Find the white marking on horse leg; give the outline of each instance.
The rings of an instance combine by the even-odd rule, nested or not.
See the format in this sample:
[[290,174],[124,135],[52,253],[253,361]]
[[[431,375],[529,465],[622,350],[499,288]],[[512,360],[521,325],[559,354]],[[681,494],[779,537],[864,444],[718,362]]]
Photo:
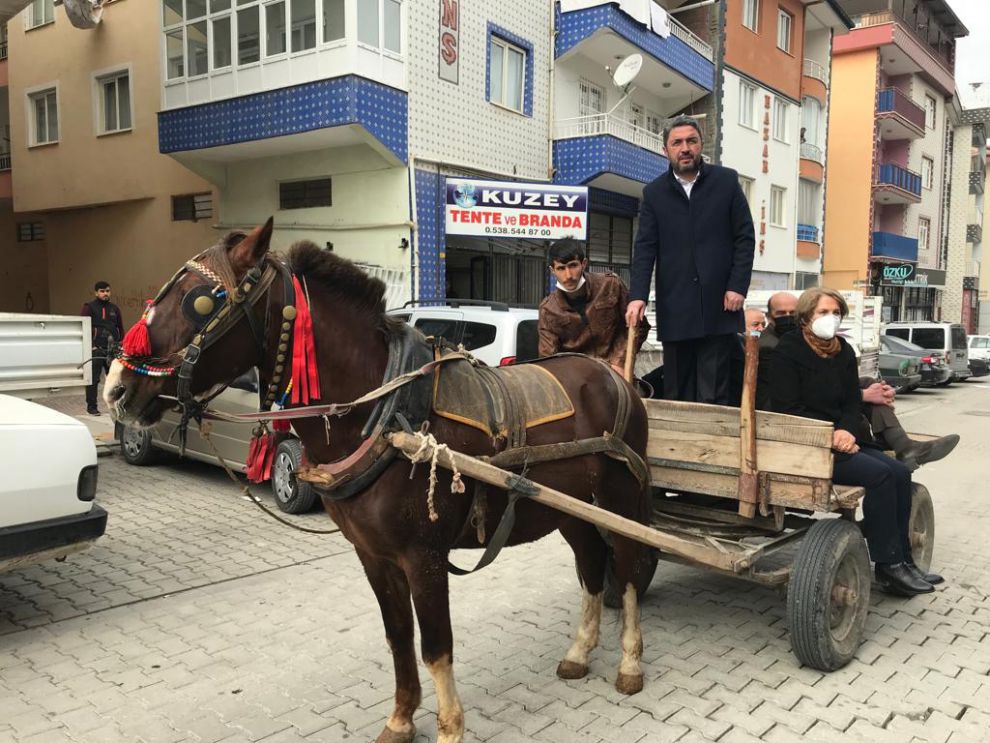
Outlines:
[[558,677],[570,679],[583,678],[587,673],[589,654],[598,645],[601,617],[603,593],[592,594],[583,588],[582,609],[581,618],[574,641],[558,667]]
[[434,682],[437,698],[438,720],[438,736],[437,743],[460,743],[464,733],[464,721],[463,708],[456,689],[450,656],[445,656],[439,660],[426,664]]
[[117,418],[116,411],[117,401],[112,401],[109,397],[109,392],[120,383],[123,367],[119,360],[114,359],[106,375],[103,392],[104,401],[111,413],[112,417]]
[[635,588],[631,583],[627,583],[623,597],[623,626],[621,639],[622,657],[616,682],[616,687],[621,693],[634,694],[641,690],[643,686],[642,672],[640,664],[643,649],[637,593]]

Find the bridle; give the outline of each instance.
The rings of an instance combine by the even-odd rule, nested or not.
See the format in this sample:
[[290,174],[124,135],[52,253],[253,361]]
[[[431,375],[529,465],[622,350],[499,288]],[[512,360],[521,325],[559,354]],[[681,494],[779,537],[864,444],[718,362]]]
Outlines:
[[[196,333],[186,348],[173,354],[181,359],[179,363],[166,366],[151,365],[144,358],[127,356],[122,350],[118,359],[124,367],[138,374],[155,377],[177,376],[177,390],[175,398],[159,394],[159,398],[176,402],[183,409],[178,429],[180,449],[184,449],[188,424],[193,419],[200,420],[207,404],[229,386],[226,382],[199,399],[192,394],[191,387],[194,370],[204,351],[217,342],[245,318],[250,328],[258,355],[258,367],[266,361],[268,316],[261,327],[253,309],[278,277],[282,278],[285,296],[273,375],[266,392],[262,410],[269,410],[279,394],[296,313],[295,292],[291,272],[285,264],[267,254],[235,285],[223,279],[222,274],[234,275],[228,259],[226,271],[216,272],[203,263],[208,253],[201,253],[188,261],[166,282],[145,311],[145,320],[150,323],[155,308],[187,273],[196,273],[208,282],[190,289],[183,298],[181,304],[182,313],[194,326]],[[211,256],[227,260],[226,253],[218,249]]]

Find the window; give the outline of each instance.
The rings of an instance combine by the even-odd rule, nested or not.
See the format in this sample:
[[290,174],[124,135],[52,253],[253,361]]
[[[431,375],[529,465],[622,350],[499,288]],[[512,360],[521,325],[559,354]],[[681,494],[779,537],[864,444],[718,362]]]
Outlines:
[[525,72],[527,57],[526,51],[493,34],[490,38],[490,73],[489,100],[494,103],[522,113],[524,96]]
[[443,339],[456,346],[460,341],[460,334],[458,331],[458,322],[453,319],[431,318],[423,318],[416,321],[414,326],[425,336],[439,339]]
[[264,6],[265,16],[265,56],[274,56],[287,52],[286,31],[286,10],[284,0],[279,2],[275,2]]
[[743,0],[742,19],[743,25],[754,32],[758,32],[759,0]]
[[604,92],[601,87],[581,78],[579,82],[579,116],[590,116],[604,112]]
[[786,143],[789,141],[788,134],[788,117],[789,105],[782,99],[775,96],[773,106],[773,137],[777,140]]
[[132,126],[132,117],[129,78],[129,73],[124,71],[97,78],[100,107],[98,130],[101,134],[131,130]]
[[925,115],[926,127],[932,129],[936,128],[937,103],[936,99],[926,94],[925,97]]
[[35,241],[45,240],[45,234],[44,226],[42,222],[32,222],[28,223],[17,223],[17,240],[20,242]]
[[338,40],[344,38],[345,24],[345,0],[323,0],[323,40],[326,41]]
[[638,104],[630,102],[627,111],[627,119],[629,123],[638,128],[642,128],[644,123],[644,111],[642,106]]
[[657,135],[662,136],[663,122],[663,117],[658,114],[658,113],[648,110],[646,114],[646,129],[650,132]]
[[464,323],[461,342],[466,350],[471,351],[489,345],[495,341],[497,330],[495,325],[484,323],[468,321]]
[[815,227],[817,228],[821,214],[822,208],[820,186],[812,181],[799,178],[798,205],[798,223]]
[[59,138],[58,131],[58,118],[56,89],[52,88],[38,92],[29,95],[29,100],[31,123],[31,145],[49,144],[57,142]]
[[172,196],[172,221],[195,221],[212,218],[213,214],[211,193],[197,193],[199,194],[178,195]]
[[332,180],[328,178],[294,181],[279,183],[279,209],[292,209],[332,206]]
[[739,124],[752,129],[756,129],[755,116],[756,94],[756,88],[746,82],[740,81],[740,99]]
[[239,65],[246,65],[255,63],[260,60],[260,21],[259,6],[253,6],[237,9],[237,59]]
[[913,336],[911,341],[917,345],[927,349],[936,349],[940,350],[945,349],[946,345],[945,334],[943,328],[916,328],[913,329]]
[[776,186],[771,186],[770,205],[770,224],[774,226],[782,227],[786,226],[785,215],[785,209],[786,189]]
[[632,218],[616,216],[590,211],[588,226],[587,256],[589,263],[621,273],[617,266],[628,266],[631,262],[633,238]]
[[934,159],[923,155],[921,163],[921,174],[922,186],[926,189],[931,190],[933,187]]
[[918,242],[919,250],[927,251],[929,249],[930,233],[930,218],[920,217],[918,223]]
[[792,24],[793,20],[791,15],[782,9],[778,9],[777,47],[785,52],[790,53],[791,48]]
[[27,10],[26,23],[26,28],[31,29],[54,22],[54,0],[33,0]]
[[[291,9],[291,51],[296,52],[316,48],[316,5],[315,0],[293,0],[290,5]],[[326,3],[325,14],[330,11],[330,3]],[[341,32],[343,28],[343,19],[341,16],[340,23]]]
[[358,41],[364,44],[396,53],[401,53],[401,2],[397,0],[358,0],[357,22],[358,26]]
[[738,181],[741,189],[748,203],[752,203],[752,187],[754,179],[739,174]]
[[821,139],[822,123],[824,119],[822,109],[822,105],[816,98],[810,97],[805,97],[802,101],[801,111],[802,137],[801,143],[807,143],[821,148]]

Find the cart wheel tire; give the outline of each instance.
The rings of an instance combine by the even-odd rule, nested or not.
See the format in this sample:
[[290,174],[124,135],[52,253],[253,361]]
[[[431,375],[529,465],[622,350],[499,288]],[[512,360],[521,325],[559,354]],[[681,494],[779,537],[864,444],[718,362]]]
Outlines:
[[118,435],[121,453],[124,459],[128,464],[138,466],[146,466],[154,463],[158,453],[153,445],[151,429],[140,429],[129,425],[122,428]]
[[[637,596],[641,600],[651,585],[659,560],[659,553],[655,548],[643,546],[637,571],[636,582]],[[607,558],[604,585],[603,602],[608,608],[621,609],[623,604],[623,588],[618,585],[618,580],[616,576],[614,555],[610,545]]]
[[275,502],[281,511],[291,514],[299,514],[311,510],[317,498],[317,494],[311,483],[301,482],[295,478],[294,473],[300,466],[302,459],[302,446],[298,440],[289,438],[281,442],[277,448],[272,468],[271,485]]
[[916,565],[924,572],[928,572],[931,566],[935,539],[935,517],[932,499],[928,490],[925,486],[919,483],[913,483],[911,511],[908,531],[910,540],[912,557]]
[[803,539],[794,563],[787,596],[787,611],[792,649],[802,664],[823,671],[833,671],[845,666],[854,656],[862,640],[869,603],[871,584],[871,572],[868,550],[860,529],[854,524],[841,518],[816,521]]

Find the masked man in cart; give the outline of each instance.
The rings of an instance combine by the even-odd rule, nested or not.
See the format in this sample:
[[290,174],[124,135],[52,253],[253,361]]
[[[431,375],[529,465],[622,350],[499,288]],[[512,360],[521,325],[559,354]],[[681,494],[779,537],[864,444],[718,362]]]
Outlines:
[[[549,269],[555,278],[557,286],[541,304],[539,310],[539,355],[544,356],[567,352],[582,353],[609,363],[617,373],[622,376],[627,344],[627,330],[625,315],[628,302],[628,290],[619,277],[612,273],[599,274],[587,272],[588,263],[583,245],[574,239],[564,238],[552,244],[549,251]],[[638,326],[633,352],[637,352],[645,339],[650,327],[645,319]]]

